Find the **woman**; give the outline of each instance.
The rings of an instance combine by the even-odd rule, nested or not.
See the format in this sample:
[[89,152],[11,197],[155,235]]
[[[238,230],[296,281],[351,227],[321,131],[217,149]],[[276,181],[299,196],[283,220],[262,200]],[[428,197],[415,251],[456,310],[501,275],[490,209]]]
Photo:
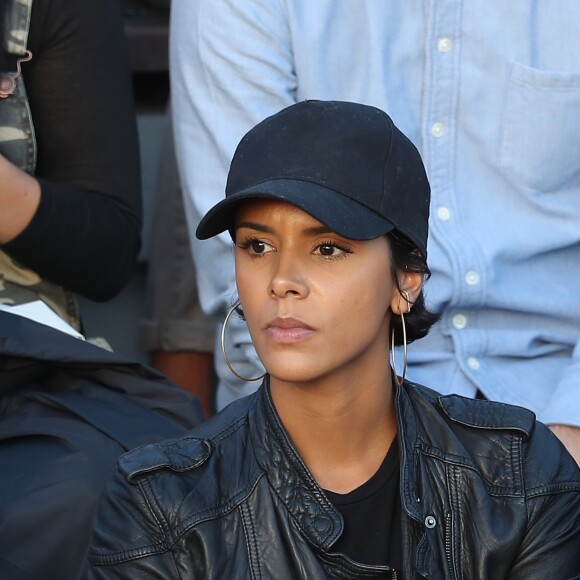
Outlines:
[[492,402],[446,396],[407,382],[390,371],[390,341],[405,343],[425,335],[436,318],[423,306],[422,285],[426,273],[429,188],[419,154],[385,113],[375,108],[351,103],[308,101],[291,106],[259,124],[242,139],[231,164],[225,200],[210,210],[198,227],[197,236],[203,239],[228,230],[235,241],[236,276],[241,306],[259,356],[268,372],[260,391],[234,404],[186,437],[161,445],[145,447],[124,456],[102,504],[95,524],[90,576],[97,578],[353,578],[574,578],[580,570],[580,474],[576,464],[553,435],[526,410]]

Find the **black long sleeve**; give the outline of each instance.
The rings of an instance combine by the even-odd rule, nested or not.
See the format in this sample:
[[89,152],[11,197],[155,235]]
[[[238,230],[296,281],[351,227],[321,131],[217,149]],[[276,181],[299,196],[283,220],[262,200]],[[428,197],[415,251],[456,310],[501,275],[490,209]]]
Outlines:
[[33,59],[22,67],[37,139],[38,153],[36,176],[41,184],[41,199],[39,208],[28,227],[12,241],[2,246],[4,251],[45,278],[95,300],[107,300],[119,292],[130,276],[140,247],[141,209],[139,151],[127,53],[118,0],[34,0],[28,45]]

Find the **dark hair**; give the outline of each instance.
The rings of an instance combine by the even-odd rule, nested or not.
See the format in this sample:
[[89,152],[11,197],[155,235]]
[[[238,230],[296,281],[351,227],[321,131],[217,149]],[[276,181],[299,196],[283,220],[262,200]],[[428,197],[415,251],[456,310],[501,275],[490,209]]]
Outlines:
[[[425,281],[429,279],[431,273],[424,258],[410,241],[400,233],[393,231],[386,236],[390,243],[393,266],[393,277],[397,288],[401,291],[397,274],[399,271],[423,274]],[[408,344],[427,335],[430,329],[440,318],[440,314],[431,312],[426,306],[423,289],[422,289],[412,306],[411,311],[404,315],[406,331],[406,338]],[[393,314],[391,321],[391,332],[394,332],[394,345],[400,345],[404,343],[401,317]]]

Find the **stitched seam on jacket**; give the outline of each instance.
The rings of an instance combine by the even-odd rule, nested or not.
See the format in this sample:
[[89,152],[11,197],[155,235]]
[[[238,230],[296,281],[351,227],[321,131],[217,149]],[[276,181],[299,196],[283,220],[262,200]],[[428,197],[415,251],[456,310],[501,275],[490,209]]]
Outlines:
[[[196,520],[191,524],[179,526],[176,531],[168,528],[167,534],[171,537],[164,537],[162,541],[135,548],[128,550],[124,550],[110,554],[100,554],[92,550],[89,560],[97,565],[111,565],[141,558],[148,556],[168,552],[179,541],[181,537],[198,524],[212,519],[216,519],[226,514],[236,508],[240,504],[235,502],[235,497],[232,501],[235,505],[226,511],[220,512],[211,517],[195,519],[200,515],[198,514],[188,520]],[[142,492],[153,517],[161,530],[163,527],[160,521],[156,516],[151,507],[150,503],[142,490]],[[263,471],[249,492],[245,497],[250,495],[263,475]]]
[[169,532],[169,525],[163,514],[161,507],[151,487],[150,480],[145,478],[138,482],[138,486],[141,490],[150,512],[161,532],[163,540],[161,544],[167,546],[167,542],[165,538],[166,534]]
[[421,441],[419,448],[421,453],[424,455],[441,460],[448,464],[467,468],[479,473],[479,470],[473,462],[461,456],[453,455],[446,453],[444,453],[440,450]]
[[516,436],[512,436],[510,442],[510,449],[512,460],[512,478],[515,483],[517,490],[525,494],[525,483],[523,480],[523,464],[522,443],[522,439]]
[[241,503],[238,508],[241,515],[242,524],[244,529],[249,559],[251,575],[252,580],[262,578],[259,562],[259,554],[257,538],[251,512],[250,511],[245,503]]
[[[246,499],[252,494],[258,483],[264,474],[258,466],[257,470],[261,472],[254,483],[249,489],[245,489],[237,494],[226,503],[221,505],[219,509],[214,508],[197,513],[184,519],[179,525],[168,531],[169,536],[167,545],[170,550],[181,538],[193,528],[199,524],[213,519],[217,519],[229,513],[234,510]],[[253,473],[251,477],[255,477]]]
[[532,488],[527,491],[526,497],[530,499],[545,495],[551,495],[563,493],[568,493],[580,491],[580,482],[574,481],[570,482],[561,482],[553,484],[548,484]]
[[[107,565],[120,563],[135,559],[138,559],[147,556],[167,552],[168,547],[162,523],[155,512],[151,502],[154,498],[153,494],[148,494],[145,488],[145,484],[149,485],[147,478],[136,483],[149,509],[149,512],[155,521],[160,531],[161,536],[159,541],[128,550],[124,550],[111,554],[99,554],[98,552],[92,551],[90,555],[90,560],[98,565]],[[153,496],[150,499],[149,495]]]
[[124,550],[111,554],[100,554],[93,551],[89,554],[89,560],[90,562],[100,566],[118,564],[138,559],[152,555],[157,555],[166,552],[166,549],[160,545],[152,544],[129,550]]
[[223,429],[210,438],[204,436],[204,439],[217,443],[228,437],[244,425],[247,421],[247,415],[244,415],[233,423],[227,426]]
[[[469,469],[481,477],[481,472],[477,466],[472,463],[462,460],[463,458],[443,453],[439,450],[421,442],[419,448],[421,453],[426,456],[440,460],[450,466]],[[520,484],[509,487],[493,485],[485,482],[488,491],[491,495],[509,497],[521,497],[523,494]]]
[[454,540],[456,535],[455,531],[457,519],[453,518],[454,511],[457,518],[461,519],[461,512],[460,495],[458,492],[458,467],[454,465],[450,465],[448,471],[450,482],[449,489],[449,494],[451,513],[451,559],[452,570],[450,571],[454,578],[461,580],[463,577],[461,573],[463,566],[461,558],[461,551],[459,545]]
[[333,554],[323,551],[320,547],[315,545],[307,537],[307,541],[314,549],[325,570],[334,577],[336,572],[343,574],[348,574],[348,578],[377,578],[377,572],[390,572],[390,577],[392,577],[392,569],[388,566],[378,566],[366,565],[354,562],[345,554],[341,555],[345,558],[341,561],[337,558],[333,558]]

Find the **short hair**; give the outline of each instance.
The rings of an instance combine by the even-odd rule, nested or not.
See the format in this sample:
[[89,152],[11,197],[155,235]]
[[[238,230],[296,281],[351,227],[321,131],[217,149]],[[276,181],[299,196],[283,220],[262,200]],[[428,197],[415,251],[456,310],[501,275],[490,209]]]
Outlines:
[[[393,277],[397,290],[401,291],[397,272],[410,272],[423,274],[424,282],[430,278],[431,272],[428,267],[426,260],[410,241],[396,230],[386,235],[390,245],[391,254],[393,265]],[[404,316],[406,331],[406,339],[408,344],[427,335],[431,327],[439,320],[440,314],[432,312],[426,306],[423,288],[412,305],[410,312]],[[393,313],[390,326],[391,331],[394,335],[394,344],[398,346],[403,344],[404,340],[401,317]]]

